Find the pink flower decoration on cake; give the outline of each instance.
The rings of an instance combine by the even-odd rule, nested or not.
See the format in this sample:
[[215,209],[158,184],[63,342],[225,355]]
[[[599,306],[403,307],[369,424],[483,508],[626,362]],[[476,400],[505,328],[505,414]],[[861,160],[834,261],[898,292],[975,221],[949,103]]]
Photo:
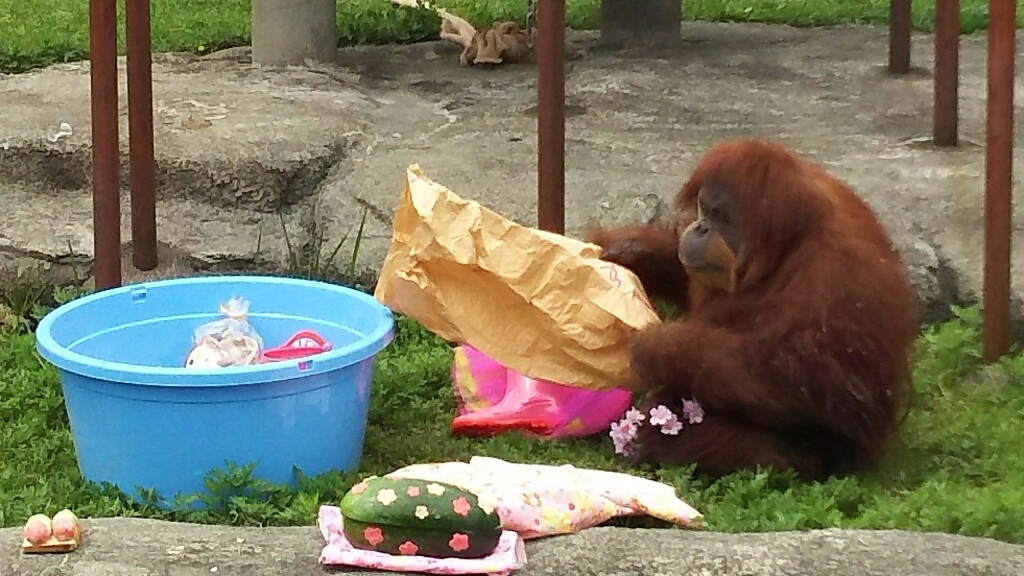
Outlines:
[[378,527],[367,527],[362,534],[370,545],[374,547],[383,542],[384,538],[382,530]]
[[455,513],[461,516],[467,516],[471,510],[471,506],[467,500],[463,497],[459,497],[453,501],[453,509]]
[[469,538],[467,535],[459,533],[455,533],[449,541],[449,545],[453,551],[460,552],[469,548]]
[[412,497],[416,497],[420,495],[420,490],[418,487],[414,486],[409,486],[407,489],[407,496]]
[[404,555],[414,555],[418,550],[418,546],[410,541],[406,541],[397,548],[399,552]]

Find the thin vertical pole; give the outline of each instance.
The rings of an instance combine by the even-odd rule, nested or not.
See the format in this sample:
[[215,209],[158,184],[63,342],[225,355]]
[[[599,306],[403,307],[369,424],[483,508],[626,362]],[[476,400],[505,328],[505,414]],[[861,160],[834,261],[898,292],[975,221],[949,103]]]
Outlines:
[[958,102],[960,26],[961,21],[959,0],[936,0],[936,7],[934,47],[933,94],[933,140],[937,146],[956,146],[958,142]]
[[126,0],[126,10],[128,113],[133,264],[139,270],[153,270],[157,265],[157,230],[156,225],[152,90],[150,13],[150,0]]
[[543,230],[563,234],[565,226],[564,204],[565,198],[565,90],[564,59],[565,43],[564,38],[565,0],[539,0],[538,10],[537,55],[538,161],[538,227]]
[[1012,192],[1012,178],[1014,107],[1014,73],[1016,9],[1015,0],[989,0],[986,163],[985,186],[985,255],[983,301],[984,362],[992,363],[1008,352],[1010,339],[1010,275]]
[[889,55],[888,68],[891,73],[900,74],[910,73],[911,53],[911,26],[912,4],[911,0],[890,0],[889,31]]
[[94,271],[96,289],[100,290],[121,285],[119,172],[118,83],[116,33],[116,0],[90,0],[90,63],[93,182]]

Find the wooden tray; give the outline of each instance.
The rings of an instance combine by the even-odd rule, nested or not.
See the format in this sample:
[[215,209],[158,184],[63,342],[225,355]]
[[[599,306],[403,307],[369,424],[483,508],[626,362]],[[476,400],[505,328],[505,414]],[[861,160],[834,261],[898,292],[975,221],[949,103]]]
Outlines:
[[23,540],[22,547],[22,552],[27,554],[32,553],[36,554],[45,553],[66,553],[75,550],[78,546],[81,539],[81,527],[76,524],[74,535],[73,539],[62,541],[53,536],[46,542],[38,545],[33,544],[26,539]]

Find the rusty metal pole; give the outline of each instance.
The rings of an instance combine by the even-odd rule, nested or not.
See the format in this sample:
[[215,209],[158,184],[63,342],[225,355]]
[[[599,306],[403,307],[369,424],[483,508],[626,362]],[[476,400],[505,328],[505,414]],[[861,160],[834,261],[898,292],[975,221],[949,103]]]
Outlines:
[[119,286],[121,281],[119,171],[118,82],[116,31],[117,15],[116,0],[90,0],[90,65],[93,186],[94,272],[96,290]]
[[988,60],[987,73],[987,119],[985,197],[985,253],[983,299],[983,358],[986,363],[992,363],[1008,352],[1010,339],[1010,294],[1012,207],[1012,172],[1014,129],[1014,89],[1016,8],[1014,0],[989,0]]
[[933,142],[939,146],[956,146],[958,142],[958,94],[959,72],[959,47],[961,18],[959,0],[936,0],[933,84]]
[[565,0],[539,0],[537,20],[538,29],[536,42],[537,70],[538,148],[538,228],[563,235],[565,226],[564,204],[565,200],[565,109],[564,40]]
[[890,0],[889,29],[889,54],[888,69],[891,73],[900,74],[910,73],[911,53],[911,24],[912,4],[911,0]]
[[150,0],[126,0],[126,17],[127,72],[129,147],[133,265],[140,270],[153,270],[157,265],[157,238],[155,196],[155,174],[152,93],[150,9]]

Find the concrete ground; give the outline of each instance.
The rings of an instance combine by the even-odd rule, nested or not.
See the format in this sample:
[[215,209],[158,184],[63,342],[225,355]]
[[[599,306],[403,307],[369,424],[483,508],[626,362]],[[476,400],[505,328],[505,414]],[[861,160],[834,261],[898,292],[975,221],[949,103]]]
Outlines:
[[[736,534],[660,529],[591,528],[572,535],[547,538],[527,543],[527,565],[513,576],[969,576],[1017,576],[1024,571],[1024,547],[986,539],[895,531],[854,531],[824,530],[759,534]],[[338,574],[389,576],[393,573],[346,569],[325,569],[316,562],[325,543],[315,527],[251,528],[199,525],[127,518],[84,520],[82,546],[72,554],[24,555],[20,554],[21,528],[0,529],[0,574],[7,576],[315,576]]]
[[[256,262],[286,263],[289,245],[333,243],[354,229],[365,209],[370,216],[359,264],[373,271],[380,265],[390,234],[390,215],[401,191],[405,166],[418,162],[431,178],[516,220],[535,223],[536,173],[535,66],[526,63],[489,71],[459,67],[456,45],[429,43],[403,47],[365,47],[341,50],[336,65],[305,69],[256,69],[243,48],[200,58],[188,55],[155,56],[154,85],[160,233],[164,258],[157,275],[212,269],[244,269]],[[756,135],[781,140],[848,179],[883,217],[928,304],[959,302],[981,294],[986,37],[963,37],[961,56],[961,147],[940,150],[929,143],[932,97],[930,35],[913,37],[913,74],[894,78],[885,72],[887,35],[884,28],[798,29],[775,25],[684,24],[682,46],[650,53],[610,51],[597,46],[594,33],[569,33],[567,156],[568,234],[577,234],[588,220],[619,221],[650,213],[674,193],[703,152],[723,138]],[[87,273],[92,254],[90,182],[88,63],[72,63],[0,80],[0,203],[12,207],[0,214],[0,261],[9,269],[43,261],[54,274]],[[73,135],[50,142],[61,121],[73,125]],[[127,142],[124,84],[122,73],[122,141]],[[1015,298],[1024,288],[1024,277],[1014,277]],[[127,191],[123,239],[129,240]],[[1023,218],[1019,205],[1013,213],[1016,228]]]

